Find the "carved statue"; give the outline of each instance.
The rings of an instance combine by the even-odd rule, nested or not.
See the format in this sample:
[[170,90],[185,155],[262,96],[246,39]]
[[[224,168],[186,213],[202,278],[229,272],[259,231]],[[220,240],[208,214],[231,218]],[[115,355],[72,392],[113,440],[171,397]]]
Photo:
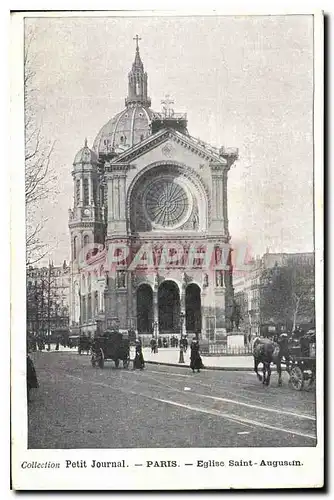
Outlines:
[[236,301],[233,302],[232,311],[231,318],[230,318],[232,330],[233,330],[235,324],[236,329],[239,330],[240,319],[241,321],[242,319],[240,308],[240,305],[236,303]]
[[125,271],[118,271],[117,278],[117,287],[120,288],[125,288],[126,286],[126,275]]
[[223,275],[222,271],[217,271],[216,274],[216,286],[219,287],[223,287]]
[[209,281],[208,274],[204,274],[203,285],[204,287],[208,287],[209,283]]
[[192,220],[193,229],[198,229],[199,223],[199,219],[198,215],[197,210],[196,210],[193,215]]

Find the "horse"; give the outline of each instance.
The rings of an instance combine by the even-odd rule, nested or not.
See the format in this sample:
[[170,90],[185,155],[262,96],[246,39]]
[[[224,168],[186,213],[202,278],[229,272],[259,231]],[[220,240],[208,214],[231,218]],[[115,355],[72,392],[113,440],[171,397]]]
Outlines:
[[[275,342],[267,338],[260,338],[258,337],[254,339],[253,348],[254,366],[254,370],[259,380],[265,385],[269,386],[270,382],[271,372],[271,363],[276,364],[279,380],[277,385],[282,386],[281,370],[281,363],[280,346]],[[258,367],[259,363],[263,363],[263,378],[258,372]]]

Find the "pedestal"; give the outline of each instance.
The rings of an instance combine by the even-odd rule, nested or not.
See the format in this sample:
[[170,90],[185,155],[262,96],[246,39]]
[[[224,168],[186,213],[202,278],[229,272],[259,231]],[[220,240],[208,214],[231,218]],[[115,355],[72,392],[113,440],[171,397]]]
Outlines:
[[227,348],[229,349],[244,347],[244,334],[240,332],[230,332],[227,336]]

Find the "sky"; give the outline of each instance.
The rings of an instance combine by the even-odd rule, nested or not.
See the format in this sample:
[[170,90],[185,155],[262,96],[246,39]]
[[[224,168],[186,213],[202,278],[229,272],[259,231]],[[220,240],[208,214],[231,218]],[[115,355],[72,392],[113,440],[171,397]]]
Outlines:
[[312,124],[313,86],[313,30],[312,15],[282,16],[140,17],[31,18],[26,20],[26,25],[35,35],[30,49],[34,60],[36,99],[36,112],[45,140],[55,143],[50,166],[57,172],[58,179],[53,196],[40,205],[36,215],[47,219],[41,236],[51,247],[49,258],[59,264],[70,256],[68,210],[73,204],[72,164],[76,153],[83,145],[86,136],[90,147],[102,126],[123,108],[127,90],[127,75],[134,59],[135,45],[133,38],[137,33],[141,38],[140,52],[148,78],[149,93],[153,110],[161,111],[161,101],[167,93],[173,98],[175,112],[187,112],[189,133],[215,146],[239,147],[239,159],[229,172],[228,183],[229,227],[233,242],[246,241],[254,255],[261,255],[268,249],[272,252],[301,252],[313,250],[313,147]]

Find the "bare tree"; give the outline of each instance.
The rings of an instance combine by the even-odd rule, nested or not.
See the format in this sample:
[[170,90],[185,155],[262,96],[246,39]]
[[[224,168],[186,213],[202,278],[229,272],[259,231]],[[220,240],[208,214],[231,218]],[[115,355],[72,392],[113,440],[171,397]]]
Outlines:
[[315,292],[314,277],[314,266],[310,264],[289,263],[288,265],[275,267],[264,271],[262,275],[261,312],[263,322],[267,322],[271,320],[278,324],[280,323],[289,325],[293,332],[297,323],[303,323],[312,322],[315,316],[314,305]]
[[47,244],[42,242],[40,238],[40,233],[46,220],[38,215],[38,206],[41,201],[47,199],[54,190],[56,179],[55,173],[50,166],[50,161],[54,146],[55,145],[45,140],[42,134],[41,125],[37,117],[36,93],[37,89],[35,86],[35,59],[33,55],[32,45],[34,41],[34,33],[31,29],[26,28],[25,36],[24,57],[24,94],[25,116],[25,188],[26,210],[26,265],[32,265],[39,261],[48,253],[49,249]]

